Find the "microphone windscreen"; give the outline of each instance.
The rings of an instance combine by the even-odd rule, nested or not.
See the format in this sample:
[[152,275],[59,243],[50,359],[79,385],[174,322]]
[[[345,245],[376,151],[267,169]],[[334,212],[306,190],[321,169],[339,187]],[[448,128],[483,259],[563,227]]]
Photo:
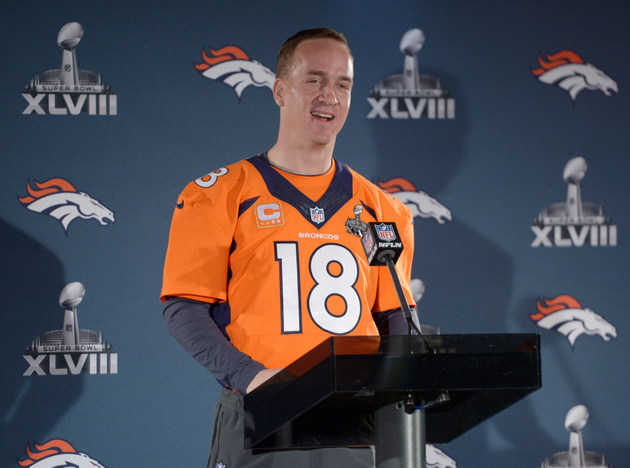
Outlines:
[[401,239],[398,233],[395,223],[387,222],[370,222],[364,232],[362,239],[362,243],[369,265],[378,266],[386,265],[389,258],[395,263],[399,257],[404,247]]

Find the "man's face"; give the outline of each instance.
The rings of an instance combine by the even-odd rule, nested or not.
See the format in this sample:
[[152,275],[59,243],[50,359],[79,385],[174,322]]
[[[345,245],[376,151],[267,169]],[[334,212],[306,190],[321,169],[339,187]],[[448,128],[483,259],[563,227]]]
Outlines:
[[345,46],[333,39],[320,38],[304,40],[295,49],[290,73],[286,80],[277,79],[274,88],[275,101],[282,107],[282,122],[293,143],[303,146],[334,144],[336,136],[343,127],[349,111],[353,73],[353,61]]

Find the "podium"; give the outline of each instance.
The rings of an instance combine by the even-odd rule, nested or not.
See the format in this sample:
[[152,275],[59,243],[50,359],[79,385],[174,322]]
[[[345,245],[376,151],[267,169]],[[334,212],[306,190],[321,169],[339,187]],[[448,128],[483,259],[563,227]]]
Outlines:
[[[377,467],[397,466],[424,467],[424,443],[447,443],[541,387],[540,335],[536,334],[469,334],[463,335],[382,336],[360,337],[349,336],[330,337],[244,398],[245,420],[245,446],[255,451],[375,445]],[[405,463],[388,464],[387,460],[397,456]]]

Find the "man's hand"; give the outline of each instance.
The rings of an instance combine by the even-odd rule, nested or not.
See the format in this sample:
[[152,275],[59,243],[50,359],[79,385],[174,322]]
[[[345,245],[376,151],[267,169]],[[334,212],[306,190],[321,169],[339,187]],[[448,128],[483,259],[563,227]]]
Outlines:
[[283,369],[263,369],[254,377],[248,386],[246,390],[247,394],[251,392],[256,388],[261,385]]

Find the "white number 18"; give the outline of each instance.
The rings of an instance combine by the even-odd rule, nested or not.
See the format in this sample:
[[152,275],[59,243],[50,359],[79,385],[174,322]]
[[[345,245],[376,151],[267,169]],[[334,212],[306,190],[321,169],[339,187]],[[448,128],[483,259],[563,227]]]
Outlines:
[[[317,326],[329,333],[341,335],[351,332],[359,322],[362,307],[359,295],[354,286],[357,282],[359,271],[357,262],[352,252],[344,246],[336,244],[326,244],[317,248],[312,254],[308,262],[310,272],[315,284],[308,294],[307,306],[310,317]],[[281,297],[282,333],[302,333],[302,327],[298,244],[294,242],[276,242],[275,247],[275,257],[280,267]],[[328,311],[327,302],[334,295],[344,300],[345,310],[343,314],[333,314]],[[332,273],[329,266],[333,263],[339,264],[340,272],[336,275]]]

